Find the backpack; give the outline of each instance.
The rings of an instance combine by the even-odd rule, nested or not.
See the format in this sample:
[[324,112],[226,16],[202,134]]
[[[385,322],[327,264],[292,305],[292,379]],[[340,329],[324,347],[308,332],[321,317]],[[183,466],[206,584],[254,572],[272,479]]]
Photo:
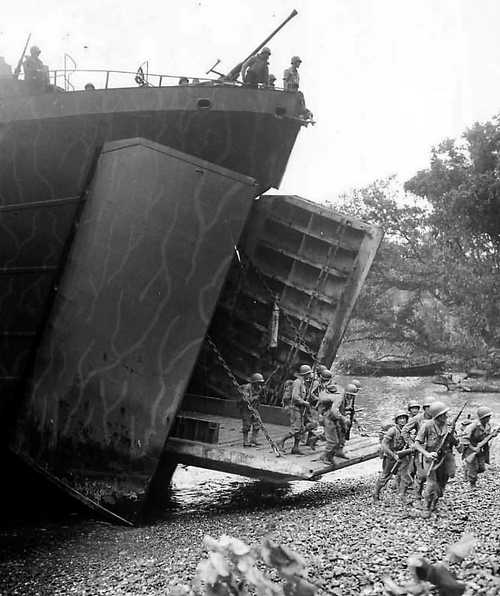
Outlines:
[[282,399],[281,401],[282,407],[289,407],[291,404],[292,399],[292,395],[293,379],[289,379],[285,381],[283,390]]

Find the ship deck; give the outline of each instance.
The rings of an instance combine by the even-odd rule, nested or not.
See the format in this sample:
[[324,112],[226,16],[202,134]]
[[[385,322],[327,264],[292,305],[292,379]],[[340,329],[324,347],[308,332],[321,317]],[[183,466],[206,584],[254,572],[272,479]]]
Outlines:
[[[318,443],[315,451],[306,446],[301,446],[302,455],[294,455],[290,453],[293,441],[288,439],[284,453],[280,457],[276,455],[261,431],[258,440],[260,445],[256,447],[243,447],[241,420],[238,415],[236,402],[232,400],[223,400],[205,397],[203,402],[195,396],[187,396],[187,402],[178,414],[176,424],[166,444],[166,450],[171,461],[277,482],[284,482],[294,480],[316,480],[326,473],[354,465],[378,456],[379,444],[377,438],[354,435],[344,449],[350,459],[334,458],[333,464],[326,464],[321,458],[324,447],[323,441]],[[261,406],[261,413],[266,429],[273,440],[277,442],[285,436],[289,430],[286,411],[282,408],[267,406]],[[202,411],[195,406],[203,403]]]

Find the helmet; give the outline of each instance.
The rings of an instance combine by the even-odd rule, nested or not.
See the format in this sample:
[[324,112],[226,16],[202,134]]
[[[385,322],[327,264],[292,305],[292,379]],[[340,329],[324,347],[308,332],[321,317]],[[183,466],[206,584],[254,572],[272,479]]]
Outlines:
[[353,381],[352,379],[352,384],[355,385],[359,390],[361,387],[361,382],[355,379]]
[[400,410],[394,414],[393,419],[395,421],[400,417],[405,417],[408,421],[409,416],[407,412],[403,410]]
[[430,405],[429,410],[429,415],[434,419],[443,414],[447,412],[450,409],[444,403],[439,401],[435,401]]
[[41,51],[38,46],[35,45],[30,48],[30,54],[32,54],[36,53],[38,56],[41,52]]
[[262,48],[261,52],[262,54],[266,54],[270,55],[271,54],[271,50],[266,46]]
[[301,58],[298,56],[293,56],[291,59],[291,63],[294,64],[294,62],[302,62]]
[[411,408],[416,408],[420,409],[420,404],[414,400],[413,400],[408,403],[408,410],[413,409]]
[[306,374],[312,373],[312,369],[309,365],[305,364],[306,365],[301,365],[299,369],[298,374],[301,376],[308,375]]
[[359,390],[358,389],[354,384],[351,383],[346,386],[345,391],[348,393],[355,393]]
[[425,408],[430,406],[435,402],[435,398],[431,396],[428,396],[424,398],[422,407]]
[[332,374],[331,371],[325,368],[325,370],[322,370],[320,374],[320,375],[322,379],[330,379],[332,378]]
[[264,383],[265,381],[263,375],[260,373],[256,372],[251,375],[249,379],[251,383]]
[[317,365],[316,369],[318,373],[318,374],[322,374],[323,371],[328,370],[328,369],[329,368],[322,364],[318,364],[320,365]]
[[488,407],[484,406],[479,406],[477,409],[477,413],[476,411],[477,416],[480,420],[484,418],[492,415],[492,412]]

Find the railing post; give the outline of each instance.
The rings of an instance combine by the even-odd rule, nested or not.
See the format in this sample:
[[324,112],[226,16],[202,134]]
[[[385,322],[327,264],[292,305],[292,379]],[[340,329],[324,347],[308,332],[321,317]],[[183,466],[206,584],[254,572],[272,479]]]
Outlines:
[[163,75],[160,75],[159,82],[159,87],[163,86],[162,85],[162,83]]
[[56,88],[57,84],[57,70],[54,70],[54,85]]
[[107,71],[106,74],[106,76],[105,89],[108,89],[108,87],[110,71]]

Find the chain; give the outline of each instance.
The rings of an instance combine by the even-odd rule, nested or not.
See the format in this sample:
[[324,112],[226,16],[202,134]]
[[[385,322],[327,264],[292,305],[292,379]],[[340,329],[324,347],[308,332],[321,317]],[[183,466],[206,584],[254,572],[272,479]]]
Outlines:
[[222,366],[237,392],[241,395],[251,413],[257,420],[266,439],[277,457],[281,457],[281,453],[277,445],[270,435],[265,427],[259,412],[251,403],[247,398],[244,392],[241,388],[236,378],[222,355],[213,340],[207,335],[206,337],[208,344],[214,353],[221,366]]

